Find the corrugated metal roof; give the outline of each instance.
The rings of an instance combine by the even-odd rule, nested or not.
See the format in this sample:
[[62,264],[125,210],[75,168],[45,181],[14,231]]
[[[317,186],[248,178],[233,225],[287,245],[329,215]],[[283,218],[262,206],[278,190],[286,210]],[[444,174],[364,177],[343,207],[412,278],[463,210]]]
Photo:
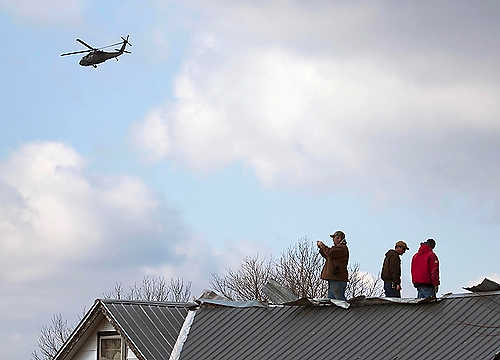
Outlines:
[[180,330],[187,315],[189,307],[197,304],[187,303],[151,302],[137,301],[106,300],[100,300],[103,306],[105,313],[109,317],[113,324],[128,341],[129,345],[139,358],[150,360],[168,360],[175,344]]
[[469,287],[464,287],[464,289],[473,292],[480,292],[499,291],[500,289],[500,284],[497,283],[487,278],[485,278],[480,284],[475,286]]
[[440,302],[413,304],[391,303],[362,306],[353,306],[347,310],[332,306],[305,307],[287,306],[256,308],[201,307],[197,313],[182,351],[180,360],[216,359],[220,360],[239,359],[319,359],[379,359],[383,360],[426,359],[492,359],[500,348],[500,293],[443,298]]

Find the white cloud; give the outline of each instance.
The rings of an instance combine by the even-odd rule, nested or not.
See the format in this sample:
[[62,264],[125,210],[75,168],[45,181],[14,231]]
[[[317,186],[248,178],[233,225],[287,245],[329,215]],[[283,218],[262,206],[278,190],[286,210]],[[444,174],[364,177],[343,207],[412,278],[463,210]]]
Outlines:
[[42,1],[32,0],[0,0],[0,8],[2,8],[16,16],[27,18],[34,21],[44,23],[73,23],[78,20],[79,20],[86,0],[46,0]]
[[[201,288],[208,286],[209,273],[223,271],[228,266],[234,266],[245,256],[257,252],[257,248],[249,241],[236,241],[219,249],[189,230],[175,210],[169,208],[164,199],[159,198],[139,179],[128,176],[103,176],[86,173],[85,160],[71,147],[56,142],[38,142],[24,145],[0,163],[0,262],[4,265],[0,277],[0,285],[27,299],[32,297],[25,292],[35,283],[45,283],[48,289],[63,282],[64,286],[55,292],[81,285],[86,279],[93,278],[96,286],[104,282],[115,281],[127,282],[141,278],[143,274],[153,274],[183,278]],[[68,282],[68,276],[75,281]]]
[[163,116],[160,110],[155,110],[149,114],[143,122],[139,124],[135,124],[132,130],[132,139],[134,143],[139,149],[143,149],[145,150],[150,161],[156,161],[167,156],[169,152],[169,133],[168,124],[163,120]]
[[[500,99],[500,89],[493,79],[496,75],[488,56],[471,52],[480,39],[465,36],[462,45],[446,41],[450,28],[441,28],[433,32],[424,27],[417,32],[408,24],[429,22],[436,27],[442,20],[453,29],[462,32],[460,22],[445,17],[448,10],[463,16],[461,7],[442,8],[436,16],[428,7],[422,7],[417,15],[400,8],[381,9],[358,5],[336,5],[320,2],[304,6],[297,2],[274,1],[263,4],[217,2],[222,6],[207,7],[193,0],[190,4],[201,13],[197,40],[175,82],[174,99],[156,109],[138,126],[143,150],[155,159],[170,159],[202,171],[220,168],[237,161],[254,170],[259,179],[267,185],[336,187],[346,185],[352,189],[362,188],[381,197],[412,192],[425,199],[437,194],[454,194],[464,192],[481,196],[492,191],[500,180],[500,170],[492,166],[496,156],[494,151],[500,144],[497,103]],[[393,14],[398,33],[387,24],[387,11]],[[498,31],[498,27],[486,20],[484,34]],[[494,72],[485,76],[486,68]]]
[[0,276],[0,287],[5,296],[0,297],[0,308],[23,307],[23,312],[0,312],[0,321],[9,331],[0,334],[8,336],[0,344],[9,349],[12,344],[17,344],[17,357],[27,357],[34,348],[40,327],[47,322],[53,313],[60,313],[71,322],[75,314],[90,306],[93,300],[111,289],[117,281],[128,287],[147,274],[180,277],[193,283],[193,295],[197,295],[201,289],[207,287],[210,273],[221,271],[228,265],[234,265],[244,256],[257,250],[251,244],[235,242],[221,250],[190,231],[176,210],[169,207],[166,201],[153,192],[139,179],[129,176],[106,176],[88,173],[85,159],[68,145],[55,142],[37,142],[23,145],[4,159],[0,159],[0,261],[2,265]]
[[[401,174],[401,161],[408,161],[408,167],[420,165],[429,172],[440,158],[432,155],[428,145],[449,145],[446,132],[451,129],[462,129],[474,131],[496,131],[500,130],[493,118],[497,112],[494,105],[497,94],[496,89],[458,88],[454,87],[428,88],[412,84],[396,74],[384,71],[372,63],[362,61],[345,63],[331,59],[312,58],[278,50],[262,50],[249,55],[225,58],[223,54],[210,53],[188,63],[177,79],[175,91],[176,101],[154,111],[140,128],[142,146],[157,158],[169,157],[186,162],[194,168],[206,168],[219,167],[235,161],[241,161],[254,169],[261,180],[267,183],[284,183],[296,185],[306,183],[343,183],[349,179],[370,176],[384,180],[388,177],[422,177],[415,171],[423,169],[407,168],[408,174]],[[414,159],[400,159],[401,155],[430,159],[429,164],[413,164]],[[215,59],[218,55],[222,56],[218,65]],[[446,147],[439,151],[449,151]]]
[[[34,143],[26,145],[11,155],[7,161],[0,163],[0,240],[0,261],[5,265],[0,280],[15,282],[45,277],[77,261],[104,256],[94,253],[98,250],[111,249],[121,241],[134,241],[135,237],[146,233],[151,237],[159,236],[154,232],[171,231],[151,226],[155,213],[159,211],[159,203],[140,180],[128,177],[89,177],[84,170],[84,161],[72,148],[59,143]],[[129,239],[116,237],[128,233]]]

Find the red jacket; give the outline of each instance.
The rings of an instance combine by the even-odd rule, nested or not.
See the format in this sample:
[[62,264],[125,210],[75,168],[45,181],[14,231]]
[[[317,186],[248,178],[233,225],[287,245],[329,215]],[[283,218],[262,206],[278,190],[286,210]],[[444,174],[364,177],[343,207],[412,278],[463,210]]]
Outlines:
[[412,281],[415,287],[423,285],[433,286],[437,286],[440,284],[439,277],[439,261],[437,257],[429,245],[425,243],[421,243],[421,245],[417,253],[413,256],[411,265]]

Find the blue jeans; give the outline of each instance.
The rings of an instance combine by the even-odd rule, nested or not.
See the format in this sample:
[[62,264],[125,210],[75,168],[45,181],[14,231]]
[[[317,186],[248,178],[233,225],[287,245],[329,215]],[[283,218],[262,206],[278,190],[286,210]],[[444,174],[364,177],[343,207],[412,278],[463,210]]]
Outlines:
[[401,298],[401,295],[400,290],[396,290],[395,286],[394,288],[393,286],[393,282],[389,281],[384,281],[384,288],[385,296],[388,297]]
[[434,297],[436,296],[435,289],[434,287],[430,286],[420,286],[418,287],[417,288],[417,298],[423,298]]
[[347,282],[344,281],[328,280],[328,298],[333,299],[342,300],[346,301],[345,295],[345,291],[347,286]]

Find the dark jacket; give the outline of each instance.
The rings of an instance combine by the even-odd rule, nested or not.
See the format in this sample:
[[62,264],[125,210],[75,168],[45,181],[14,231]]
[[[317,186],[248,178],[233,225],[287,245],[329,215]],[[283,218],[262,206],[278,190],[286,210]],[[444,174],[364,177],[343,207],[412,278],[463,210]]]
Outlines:
[[399,285],[401,284],[401,260],[399,254],[394,250],[392,249],[386,252],[382,269],[381,276],[382,280],[392,282]]
[[439,261],[437,257],[429,245],[425,243],[421,243],[420,247],[417,253],[413,256],[412,261],[411,267],[412,277],[412,281],[415,287],[424,286],[437,286],[440,284],[439,277]]
[[323,268],[321,274],[321,279],[325,280],[348,281],[348,274],[347,267],[349,256],[349,252],[347,247],[344,243],[336,246],[329,247],[323,244],[320,248],[320,253],[326,260]]

